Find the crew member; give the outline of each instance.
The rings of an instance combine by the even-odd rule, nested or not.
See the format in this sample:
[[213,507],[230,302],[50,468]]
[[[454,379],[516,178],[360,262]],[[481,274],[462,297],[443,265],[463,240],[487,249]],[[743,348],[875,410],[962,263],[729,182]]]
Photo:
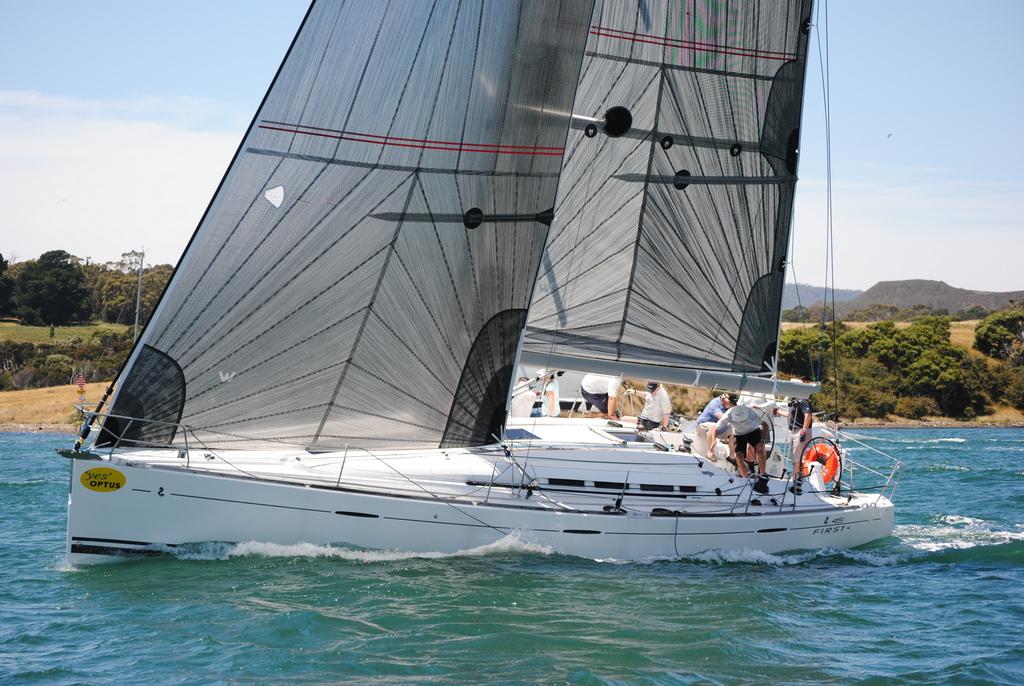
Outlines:
[[542,369],[537,370],[537,378],[540,379],[542,385],[541,392],[541,416],[548,417],[556,417],[560,415],[559,390],[559,386],[556,372]]
[[764,449],[761,417],[759,412],[745,405],[737,405],[726,412],[724,418],[731,427],[735,440],[735,452],[736,466],[741,477],[746,478],[750,477],[750,466],[756,461],[758,469],[758,478],[753,487],[754,492],[763,494],[768,492],[768,477],[766,473],[766,458]]
[[709,442],[708,435],[729,408],[735,405],[738,399],[735,394],[722,394],[712,399],[706,406],[697,420],[693,449],[696,454],[703,455],[708,453],[709,448],[713,448],[713,442]]
[[644,408],[638,418],[638,426],[644,430],[652,430],[658,428],[664,430],[668,428],[672,407],[671,399],[663,385],[652,381],[647,384],[646,388]]
[[581,381],[581,394],[588,405],[597,410],[604,418],[615,419],[618,392],[623,382],[622,376],[611,376],[595,374],[586,374]]
[[513,392],[510,407],[509,416],[515,418],[527,418],[531,416],[532,409],[536,399],[536,392],[531,388],[527,377],[518,377],[516,384],[516,388]]
[[794,481],[799,481],[802,477],[802,467],[801,462],[804,451],[811,437],[811,429],[813,422],[813,410],[809,398],[792,398],[789,402],[787,410],[788,418],[788,426],[791,436],[791,458],[793,466]]

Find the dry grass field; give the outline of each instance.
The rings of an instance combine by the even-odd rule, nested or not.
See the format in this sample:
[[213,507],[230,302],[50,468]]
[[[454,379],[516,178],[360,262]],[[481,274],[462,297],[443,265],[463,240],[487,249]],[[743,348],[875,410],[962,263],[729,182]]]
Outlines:
[[[51,428],[60,426],[75,427],[77,423],[75,405],[79,398],[77,386],[72,385],[36,389],[0,392],[0,426],[18,426],[35,429],[40,427]],[[95,405],[106,388],[107,383],[86,384],[85,391],[86,404]]]

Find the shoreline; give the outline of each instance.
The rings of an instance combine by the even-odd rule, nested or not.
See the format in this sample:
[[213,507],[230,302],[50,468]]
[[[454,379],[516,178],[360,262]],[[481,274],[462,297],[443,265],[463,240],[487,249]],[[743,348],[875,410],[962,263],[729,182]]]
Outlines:
[[76,434],[81,426],[69,424],[30,423],[32,424],[14,423],[5,423],[0,425],[0,433],[49,433]]
[[[1005,422],[976,420],[966,421],[947,420],[925,421],[891,421],[849,422],[840,424],[840,430],[875,429],[985,429],[1024,429],[1024,423],[1011,421]],[[81,427],[74,424],[26,423],[6,423],[0,425],[0,433],[55,433],[76,435]]]
[[939,428],[948,429],[963,428],[972,429],[981,428],[1024,429],[1024,423],[1013,421],[995,421],[973,420],[958,421],[954,420],[918,421],[909,420],[905,421],[887,421],[880,420],[865,422],[844,422],[840,424],[840,430],[873,429],[932,429]]

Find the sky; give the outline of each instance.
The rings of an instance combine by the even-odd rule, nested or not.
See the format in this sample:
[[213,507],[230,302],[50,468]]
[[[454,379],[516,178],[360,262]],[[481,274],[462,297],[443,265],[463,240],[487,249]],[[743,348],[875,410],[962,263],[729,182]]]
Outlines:
[[[303,0],[177,0],[171,3],[113,0],[0,0],[0,182],[6,210],[0,218],[0,254],[24,260],[56,248],[100,262],[117,259],[122,252],[145,248],[148,263],[176,262],[206,207],[307,8]],[[1021,269],[1024,196],[1024,139],[1018,134],[1024,107],[1024,50],[1017,35],[1024,24],[1024,0],[832,0],[828,4],[829,80],[836,287],[864,289],[881,280],[916,278],[937,279],[962,288],[1003,291],[1024,289]],[[826,172],[825,120],[817,40],[811,42],[790,279],[822,286],[825,278]],[[817,29],[823,35],[824,13],[819,9]]]

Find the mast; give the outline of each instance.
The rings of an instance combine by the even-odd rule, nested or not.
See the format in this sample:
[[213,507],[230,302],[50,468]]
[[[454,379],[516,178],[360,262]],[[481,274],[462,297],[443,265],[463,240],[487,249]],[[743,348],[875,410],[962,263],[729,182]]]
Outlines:
[[137,342],[139,334],[139,326],[141,305],[142,283],[144,259],[144,248],[136,253],[131,253],[138,258],[137,277],[137,293],[135,313],[134,332],[133,340]]

